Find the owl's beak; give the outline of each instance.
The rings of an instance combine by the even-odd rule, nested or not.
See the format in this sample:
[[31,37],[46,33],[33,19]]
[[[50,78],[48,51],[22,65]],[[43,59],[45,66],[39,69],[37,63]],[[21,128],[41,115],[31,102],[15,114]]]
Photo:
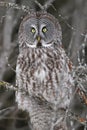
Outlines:
[[37,36],[37,47],[41,47],[42,46],[41,41],[41,37],[39,36]]
[[38,35],[37,38],[38,43],[40,43],[41,39],[40,35],[39,37]]

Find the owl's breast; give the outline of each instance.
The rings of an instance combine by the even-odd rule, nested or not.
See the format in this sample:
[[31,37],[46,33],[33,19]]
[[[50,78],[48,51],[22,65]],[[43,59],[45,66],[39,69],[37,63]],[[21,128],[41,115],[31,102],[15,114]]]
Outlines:
[[37,69],[34,74],[35,80],[36,78],[38,82],[43,83],[43,82],[46,78],[47,74],[46,70],[45,70],[42,68],[38,69]]
[[[70,96],[72,93],[72,85],[71,80],[72,80],[70,75],[69,73],[69,69],[67,65],[61,67],[61,65],[58,65],[59,61],[53,60],[54,61],[50,60],[49,59],[49,63],[48,61],[42,62],[37,66],[32,69],[34,69],[33,72],[34,72],[31,78],[30,85],[29,84],[29,89],[27,89],[31,92],[29,93],[33,93],[37,95],[42,95],[48,102],[59,105],[60,103],[60,107],[66,106],[64,107],[66,107],[70,100]],[[32,85],[32,89],[31,87]],[[52,62],[54,63],[51,63]],[[51,66],[52,65],[54,66]]]
[[[65,106],[67,106],[69,103],[72,92],[72,78],[70,74],[70,71],[68,66],[66,57],[61,55],[59,55],[58,51],[56,52],[55,50],[54,52],[50,51],[49,53],[47,52],[40,53],[39,50],[36,52],[31,52],[31,51],[27,54],[22,56],[22,57],[18,59],[19,65],[17,65],[17,71],[18,69],[17,76],[17,82],[18,86],[25,88],[29,93],[29,94],[34,95],[42,95],[42,97],[49,102],[54,104],[54,103],[59,105],[60,103],[60,107]],[[19,79],[21,79],[20,81],[19,83]]]

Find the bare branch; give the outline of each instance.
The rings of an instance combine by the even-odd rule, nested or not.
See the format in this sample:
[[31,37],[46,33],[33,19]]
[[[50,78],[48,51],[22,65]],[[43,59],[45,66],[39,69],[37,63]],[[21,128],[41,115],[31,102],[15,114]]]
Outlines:
[[44,9],[47,10],[51,5],[52,7],[52,3],[56,0],[48,0],[44,5]]
[[39,6],[41,10],[44,10],[44,7],[36,0],[35,1],[35,3]]
[[9,82],[0,81],[0,88],[4,88],[8,90],[8,89],[12,90],[17,91],[17,87],[12,85],[13,84],[7,83]]
[[12,112],[14,112],[15,109],[16,111],[16,106],[11,106],[13,107],[10,107],[0,110],[0,120],[5,119],[5,115],[6,116]]
[[45,3],[43,6],[36,0],[35,1],[35,3],[39,6],[41,10],[45,10],[46,11],[51,5],[52,7],[52,3],[56,0],[49,0],[46,2]]

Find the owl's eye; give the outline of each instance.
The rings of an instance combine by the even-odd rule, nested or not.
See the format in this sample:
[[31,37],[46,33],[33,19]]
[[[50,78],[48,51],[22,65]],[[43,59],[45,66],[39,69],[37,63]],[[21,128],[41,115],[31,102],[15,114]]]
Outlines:
[[32,27],[31,30],[32,33],[35,33],[36,31],[34,27]]
[[47,32],[47,28],[45,27],[43,27],[42,29],[42,33],[43,31],[44,33]]

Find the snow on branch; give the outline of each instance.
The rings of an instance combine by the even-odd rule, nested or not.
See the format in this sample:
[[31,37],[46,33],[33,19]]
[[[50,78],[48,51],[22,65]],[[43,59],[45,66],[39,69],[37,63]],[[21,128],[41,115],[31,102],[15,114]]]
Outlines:
[[22,5],[20,6],[17,4],[13,3],[3,2],[1,0],[0,5],[2,7],[10,8],[14,9],[23,10],[25,12],[29,12],[30,9],[29,6]]

